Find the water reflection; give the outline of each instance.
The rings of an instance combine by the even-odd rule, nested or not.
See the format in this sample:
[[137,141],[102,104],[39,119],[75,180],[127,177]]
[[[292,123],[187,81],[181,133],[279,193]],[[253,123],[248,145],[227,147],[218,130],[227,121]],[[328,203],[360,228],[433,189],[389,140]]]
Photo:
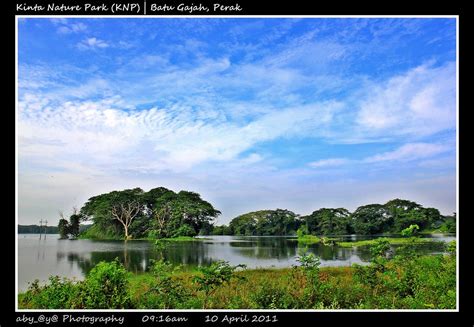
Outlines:
[[[33,235],[26,236],[21,235],[18,240],[19,248],[19,285],[20,291],[26,289],[28,283],[37,278],[44,281],[51,275],[57,275],[72,278],[83,278],[99,261],[111,261],[117,258],[123,263],[127,270],[134,272],[142,272],[148,269],[152,259],[157,260],[163,258],[173,263],[182,265],[186,268],[192,268],[196,266],[208,265],[217,260],[225,260],[234,265],[243,264],[250,268],[261,267],[287,267],[297,264],[296,258],[301,252],[308,251],[320,257],[322,266],[348,266],[354,263],[364,264],[370,260],[370,253],[368,247],[350,248],[319,244],[304,245],[289,237],[248,237],[212,236],[203,241],[167,243],[165,247],[155,247],[152,242],[142,241],[103,241],[81,240],[70,241],[57,239],[56,235],[51,235],[45,240],[39,240]],[[443,245],[438,243],[427,243],[417,245],[417,253],[439,253],[444,251]],[[344,240],[359,240],[361,237],[343,236]],[[442,239],[448,241],[455,238],[448,235]]]

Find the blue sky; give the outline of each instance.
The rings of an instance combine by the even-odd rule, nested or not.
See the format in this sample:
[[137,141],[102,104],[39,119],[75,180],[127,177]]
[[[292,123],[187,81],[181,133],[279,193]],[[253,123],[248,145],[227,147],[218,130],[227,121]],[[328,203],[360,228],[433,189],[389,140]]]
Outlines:
[[196,191],[223,213],[217,224],[226,223],[235,216],[253,210],[283,208],[305,215],[321,207],[345,207],[353,211],[359,205],[384,202],[394,198],[407,198],[450,214],[456,207],[456,24],[455,19],[392,19],[266,18],[201,19],[189,18],[119,18],[71,19],[25,18],[18,21],[18,88],[19,223],[35,223],[42,217],[56,223],[58,209],[68,213],[74,205],[79,207],[91,196],[116,189],[140,187],[146,190],[159,186]]

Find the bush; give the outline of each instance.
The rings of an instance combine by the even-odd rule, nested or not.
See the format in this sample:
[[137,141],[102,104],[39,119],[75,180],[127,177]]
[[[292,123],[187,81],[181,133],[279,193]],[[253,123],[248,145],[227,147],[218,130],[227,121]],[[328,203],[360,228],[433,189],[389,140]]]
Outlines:
[[78,308],[82,307],[81,298],[81,282],[74,282],[64,278],[62,279],[58,276],[51,276],[49,279],[49,284],[42,286],[39,285],[39,280],[35,280],[29,287],[20,304],[30,308],[49,309]]
[[373,260],[376,258],[381,257],[385,257],[390,249],[390,244],[387,238],[379,238],[377,239],[376,239],[374,244],[370,246],[370,250],[371,256]]
[[204,292],[205,297],[204,308],[206,307],[208,297],[212,293],[220,286],[226,283],[228,283],[233,279],[241,280],[244,278],[235,274],[235,271],[239,268],[245,268],[245,265],[231,266],[228,262],[224,261],[217,261],[208,266],[198,267],[199,274],[193,277],[193,282],[198,286],[198,290]]
[[172,237],[187,236],[192,237],[197,235],[197,234],[193,227],[189,225],[185,224],[184,224],[178,228],[172,235]]
[[117,260],[110,262],[99,262],[89,273],[84,282],[83,296],[84,298],[84,304],[86,308],[114,309],[130,307],[130,300],[127,292],[128,284],[127,276],[128,274],[122,264]]
[[419,226],[415,224],[413,224],[406,228],[401,231],[401,235],[405,237],[410,237],[416,234],[417,234],[418,230],[419,230]]
[[307,306],[311,307],[315,302],[320,291],[321,286],[319,273],[320,259],[312,253],[306,253],[298,256],[297,260],[300,264],[300,267],[295,268],[298,269],[304,274],[305,285],[304,283],[303,301]]
[[149,308],[159,308],[166,309],[177,308],[189,298],[191,294],[187,288],[183,286],[182,280],[172,277],[182,268],[173,266],[172,264],[162,259],[161,260],[152,262],[152,268],[149,270],[156,279],[151,286],[145,297],[150,299],[146,305]]

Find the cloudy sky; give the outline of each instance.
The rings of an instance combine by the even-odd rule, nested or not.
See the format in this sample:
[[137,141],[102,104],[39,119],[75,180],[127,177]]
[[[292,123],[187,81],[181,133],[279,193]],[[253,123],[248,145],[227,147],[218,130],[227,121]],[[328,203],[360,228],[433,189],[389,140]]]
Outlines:
[[384,202],[394,198],[405,198],[438,208],[446,215],[456,210],[456,23],[454,19],[268,19],[128,18],[65,19],[25,18],[18,21],[18,195],[20,224],[37,223],[41,217],[57,224],[59,210],[69,213],[73,205],[79,207],[91,196],[114,190],[136,187],[147,189],[162,186],[178,191],[182,189],[196,191],[223,213],[217,224],[226,223],[235,216],[252,210],[286,208],[301,214],[307,214],[321,207],[345,207],[352,211],[359,205]]

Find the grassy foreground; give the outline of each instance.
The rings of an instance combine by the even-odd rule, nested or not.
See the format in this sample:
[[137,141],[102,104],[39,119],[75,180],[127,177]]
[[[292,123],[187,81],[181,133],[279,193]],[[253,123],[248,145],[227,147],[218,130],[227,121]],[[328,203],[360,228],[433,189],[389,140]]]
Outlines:
[[330,309],[454,309],[456,305],[456,259],[452,245],[447,255],[419,256],[408,247],[402,249],[391,259],[385,258],[388,242],[383,240],[370,247],[374,257],[369,265],[363,266],[320,268],[319,259],[310,253],[298,257],[299,266],[285,269],[259,269],[249,270],[220,261],[206,267],[200,267],[196,271],[186,272],[164,261],[156,261],[149,273],[131,274],[117,261],[100,263],[88,273],[84,281],[78,282],[51,276],[49,285],[43,286],[33,283],[27,292],[19,294],[19,308],[25,309],[126,308],[149,309]]

